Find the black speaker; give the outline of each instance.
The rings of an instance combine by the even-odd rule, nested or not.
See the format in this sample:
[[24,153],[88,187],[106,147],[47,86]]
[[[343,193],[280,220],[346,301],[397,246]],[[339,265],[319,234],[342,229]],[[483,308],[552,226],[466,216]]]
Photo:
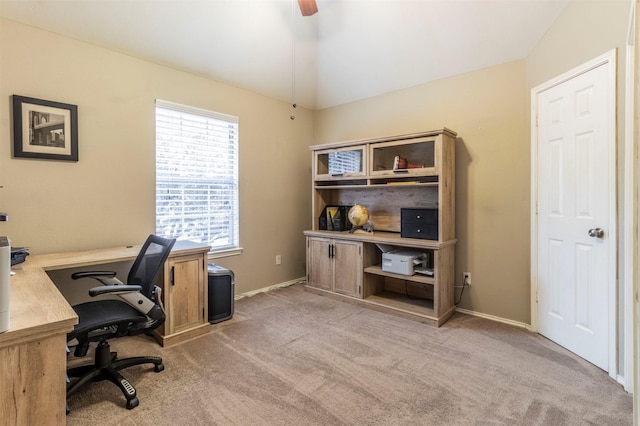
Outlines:
[[208,264],[208,321],[213,324],[232,318],[234,310],[234,272],[215,264]]

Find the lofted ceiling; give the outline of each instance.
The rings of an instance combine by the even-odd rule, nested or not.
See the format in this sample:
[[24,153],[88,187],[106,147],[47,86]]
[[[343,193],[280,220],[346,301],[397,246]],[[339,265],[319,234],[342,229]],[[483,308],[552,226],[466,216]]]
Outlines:
[[0,17],[12,20],[154,62],[183,70],[313,109],[321,109],[342,104],[446,77],[525,58],[571,0],[316,0],[319,12],[309,17],[302,17],[296,0],[0,0]]

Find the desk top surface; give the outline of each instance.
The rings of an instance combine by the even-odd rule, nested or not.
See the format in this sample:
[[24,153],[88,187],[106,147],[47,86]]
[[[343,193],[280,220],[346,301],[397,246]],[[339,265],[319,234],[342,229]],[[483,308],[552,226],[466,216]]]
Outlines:
[[[138,246],[30,256],[26,261],[12,268],[16,273],[11,279],[10,323],[8,332],[0,333],[0,348],[31,340],[71,331],[78,320],[75,312],[51,280],[45,271],[134,260],[142,246]],[[175,245],[170,256],[194,254],[209,250],[208,246],[188,241],[179,241]]]
[[[134,260],[140,251],[142,245],[118,247],[113,248],[51,254],[39,255],[27,258],[27,262],[34,262],[47,271],[72,268],[117,262]],[[204,251],[208,251],[210,247],[205,245],[188,241],[177,241],[174,246],[169,257],[181,255],[200,253]]]

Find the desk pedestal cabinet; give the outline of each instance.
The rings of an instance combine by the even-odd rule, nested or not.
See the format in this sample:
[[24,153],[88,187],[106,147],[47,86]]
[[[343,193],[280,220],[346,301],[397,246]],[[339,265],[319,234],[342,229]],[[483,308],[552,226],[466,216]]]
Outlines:
[[166,313],[165,323],[158,329],[154,333],[158,341],[165,347],[205,333],[210,330],[208,319],[207,292],[208,288],[206,284],[207,270],[207,254],[209,247],[202,248],[194,245],[193,250],[184,250],[181,255],[170,256],[165,264],[164,273],[164,278],[161,283],[163,290],[163,301]]
[[9,330],[0,335],[0,423],[8,425],[64,425],[66,420],[66,334],[72,330],[77,321],[76,314],[48,277],[44,269],[30,258],[26,263],[15,266],[17,274],[11,278],[11,305]]

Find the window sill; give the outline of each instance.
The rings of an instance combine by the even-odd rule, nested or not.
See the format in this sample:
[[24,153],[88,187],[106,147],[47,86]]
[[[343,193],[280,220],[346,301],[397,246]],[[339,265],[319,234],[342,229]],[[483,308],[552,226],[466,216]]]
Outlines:
[[237,248],[224,250],[212,251],[208,253],[208,259],[210,260],[220,258],[233,256],[242,254],[243,250],[242,246]]

